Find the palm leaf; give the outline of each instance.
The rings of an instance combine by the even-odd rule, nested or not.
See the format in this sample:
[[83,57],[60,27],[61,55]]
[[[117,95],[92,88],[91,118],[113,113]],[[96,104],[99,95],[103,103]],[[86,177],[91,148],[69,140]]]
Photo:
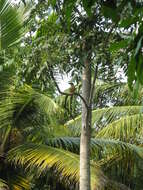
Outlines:
[[1,140],[0,149],[0,154],[2,154],[3,155],[5,151],[6,148],[7,150],[7,144],[9,144],[9,137],[11,130],[11,126],[9,125],[8,127],[3,129],[4,128],[0,129],[0,142]]
[[[101,165],[106,161],[110,162],[112,160],[117,161],[123,159],[129,160],[132,158],[139,157],[142,159],[141,153],[142,149],[134,145],[128,144],[130,143],[125,143],[121,141],[112,140],[102,139],[96,139],[92,138],[91,141],[90,150],[92,158],[92,159],[99,160],[100,163],[103,163],[99,165]],[[54,138],[51,138],[47,139],[46,144],[53,147],[60,148],[79,154],[80,142],[80,138],[76,137],[58,137]],[[105,159],[104,161],[102,160]]]
[[9,189],[8,185],[6,181],[0,178],[0,189],[5,190],[9,190]]
[[112,190],[110,189],[115,190],[132,190],[130,188],[125,185],[115,181],[111,180],[110,179],[106,186],[106,190]]
[[[90,148],[91,156],[91,163],[98,163],[110,180],[111,179],[122,183],[126,182],[123,180],[122,182],[122,179],[126,179],[128,178],[132,179],[133,177],[135,180],[135,176],[141,171],[143,171],[142,165],[143,157],[143,149],[137,146],[131,144],[116,140],[98,139],[93,139],[92,137],[91,142]],[[80,138],[59,137],[61,138],[55,138],[47,139],[46,144],[58,148],[63,149],[79,154],[80,140]],[[120,188],[117,188],[119,186],[115,183],[112,183],[112,187],[113,185],[116,187],[115,189],[125,189],[125,185],[121,185]],[[122,174],[123,178],[119,178]],[[106,186],[109,187],[109,184]]]
[[[9,71],[1,71],[0,74],[0,91],[1,93],[5,91],[9,88],[9,86],[13,84],[14,78],[12,70],[12,67],[8,68],[11,70]],[[2,62],[1,59],[0,62]],[[1,95],[3,98],[2,94]]]
[[53,138],[49,138],[46,140],[46,144],[49,146],[55,147],[57,148],[61,148],[65,150],[67,150],[73,152],[77,154],[79,154],[80,142],[80,138],[76,137],[57,137]]
[[[27,125],[26,118],[29,123],[29,124],[33,121],[37,119],[37,117],[43,117],[43,114],[51,120],[52,120],[52,115],[58,118],[62,115],[62,110],[49,96],[40,93],[28,86],[25,86],[21,88],[17,90],[18,89],[13,89],[13,87],[8,91],[2,92],[2,99],[0,103],[0,128],[5,127],[6,127],[10,124],[13,126],[14,123],[24,120]],[[24,115],[24,117],[20,116]],[[6,97],[3,96],[5,95]]]
[[[116,107],[116,106],[114,107],[106,108],[94,110],[92,112],[92,128],[96,128],[97,132],[98,131],[100,127],[106,126],[107,124],[116,120],[122,117],[123,116],[128,115],[137,114],[142,112],[142,106],[120,106]],[[81,126],[81,115],[80,115],[77,117],[73,120],[73,119],[67,122],[65,125],[75,132],[75,135],[79,135]]]
[[31,189],[29,180],[27,178],[20,175],[14,175],[14,177],[13,175],[9,181],[10,185],[8,186],[10,186],[12,190],[30,190]]
[[[60,177],[60,178],[64,178],[65,181],[72,180],[70,181],[78,182],[79,178],[79,156],[75,154],[65,150],[59,149],[44,145],[29,144],[25,144],[20,146],[9,151],[8,156],[8,160],[16,164],[24,165],[28,170],[32,169],[31,170],[35,167],[37,168],[39,175],[43,172],[46,172],[48,168],[52,168],[56,170]],[[96,184],[97,188],[98,187],[104,184],[105,180],[102,173],[97,165],[93,164],[92,166],[91,164],[91,182],[92,190]]]
[[45,94],[37,93],[37,100],[35,97],[35,102],[40,109],[42,111],[48,115],[51,116],[58,114],[61,115],[63,112],[62,108],[56,103],[53,99],[46,95]]
[[100,80],[97,79],[95,85],[95,90],[93,96],[93,102],[98,103],[99,98],[108,93],[109,95],[110,93],[110,98],[114,99],[115,95],[115,93],[114,95],[115,91],[123,86],[125,86],[125,84],[124,83],[112,82],[107,82]]
[[142,136],[143,116],[142,114],[134,114],[136,115],[127,116],[123,117],[118,120],[114,121],[113,122],[108,124],[107,126],[102,129],[97,133],[96,138],[103,138],[114,139],[121,140],[125,142],[136,142],[138,138]]
[[22,20],[16,9],[12,6],[9,0],[1,0],[0,3],[0,21],[1,25],[0,30],[1,35],[0,38],[0,49],[5,49],[10,46],[15,42],[21,37],[22,25]]

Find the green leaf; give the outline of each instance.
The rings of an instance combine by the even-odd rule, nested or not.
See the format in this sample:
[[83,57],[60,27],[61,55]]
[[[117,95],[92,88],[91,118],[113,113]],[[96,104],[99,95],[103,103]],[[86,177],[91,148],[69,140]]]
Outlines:
[[115,22],[117,22],[119,19],[119,15],[117,10],[106,6],[102,6],[102,12],[105,17],[111,19]]
[[127,39],[123,40],[119,41],[121,42],[116,42],[111,44],[109,50],[113,52],[113,51],[117,51],[121,49],[122,48],[126,48],[128,44],[129,40]]
[[0,178],[0,189],[5,190],[9,190],[9,188],[6,181]]
[[112,122],[107,125],[97,133],[96,138],[102,138],[113,139],[120,140],[126,142],[130,142],[130,140],[136,142],[140,134],[142,136],[143,117],[143,115],[139,113],[134,115],[121,117],[120,119]]
[[[45,145],[29,144],[24,144],[20,146],[9,151],[8,156],[8,160],[16,164],[20,165],[25,166],[26,169],[31,170],[36,167],[39,174],[39,176],[42,172],[47,171],[48,168],[52,168],[57,172],[55,173],[60,175],[60,179],[63,179],[68,182],[70,180],[76,182],[78,182],[79,178],[79,155],[64,150],[51,147]],[[105,180],[104,176],[97,164],[91,164],[91,184],[92,190],[93,190],[95,186],[100,187],[104,184]]]
[[134,56],[136,57],[141,47],[142,43],[143,35],[139,40],[137,44],[137,47],[136,47]]
[[[29,126],[30,124],[34,125],[34,121],[37,126],[37,121],[39,125],[43,125],[41,124],[45,123],[43,119],[43,115],[47,118],[50,124],[56,122],[56,117],[58,120],[58,117],[62,116],[63,112],[62,108],[51,99],[48,95],[40,93],[29,86],[28,85],[24,85],[24,86],[18,89],[13,89],[12,90],[13,86],[11,86],[11,90],[7,90],[2,92],[1,96],[0,113],[0,128],[7,127],[14,122],[22,122],[21,125],[27,125]],[[24,116],[21,120],[21,117],[24,113]],[[35,117],[35,119],[34,120],[31,118]],[[39,118],[41,122],[38,122]],[[5,97],[2,96],[6,95],[5,96]]]
[[[108,139],[108,137],[103,135],[103,133],[98,133],[101,135],[96,137],[96,139],[92,138],[91,139],[90,149],[91,157],[92,162],[93,160],[96,161],[100,165],[104,167],[110,166],[111,167],[115,162],[116,164],[120,161],[122,161],[125,165],[125,161],[128,166],[128,162],[133,159],[136,159],[136,162],[138,158],[142,159],[143,158],[140,154],[140,150],[141,152],[143,150],[141,147],[141,149],[137,146],[124,142],[117,140],[109,139],[110,137],[110,134]],[[78,137],[72,138],[74,137],[61,137],[59,138],[52,138],[47,140],[47,145],[54,146],[54,147],[70,151],[79,154],[80,144],[80,138]],[[110,131],[111,129],[113,133],[113,131],[111,127],[108,131],[110,133]],[[107,139],[102,139],[105,138]]]
[[138,92],[140,85],[139,81],[137,80],[134,85],[133,91],[133,95],[135,99],[137,99],[139,94]]
[[63,8],[65,13],[66,18],[68,26],[69,27],[70,27],[71,17],[72,12],[74,7],[77,0],[69,0],[71,1],[67,0],[64,0]]
[[15,174],[9,179],[9,186],[10,186],[12,190],[31,190],[31,186],[30,181],[29,181],[27,176],[23,175]]
[[[93,127],[95,123],[96,124],[101,121],[102,118],[106,119],[106,123],[104,124],[108,125],[107,124],[112,122],[120,118],[124,115],[130,115],[140,113],[142,106],[113,106],[115,107],[105,108],[94,110],[92,112],[92,125]],[[69,129],[70,130],[75,134],[73,135],[78,135],[80,134],[81,124],[81,115],[78,115],[73,121],[73,119],[69,121],[65,124]]]
[[137,21],[137,18],[135,17],[131,17],[124,19],[119,23],[119,27],[128,28]]
[[49,3],[54,7],[56,4],[56,0],[49,0]]
[[91,10],[92,7],[96,1],[97,0],[87,0],[89,1],[85,0],[82,0],[83,5],[84,9],[88,15],[89,16],[91,16],[92,13]]
[[143,84],[143,58],[142,54],[139,54],[138,58],[139,56],[139,60],[137,64],[137,77],[140,83]]
[[11,6],[11,3],[7,0],[1,0],[0,5],[0,21],[1,25],[0,30],[1,35],[0,38],[0,49],[5,49],[10,46],[18,40],[20,39],[22,30],[22,19],[21,19],[19,14],[15,8]]
[[135,78],[136,65],[136,61],[134,56],[132,56],[128,66],[128,84],[130,89],[132,90],[133,88],[133,81],[135,81],[136,77]]

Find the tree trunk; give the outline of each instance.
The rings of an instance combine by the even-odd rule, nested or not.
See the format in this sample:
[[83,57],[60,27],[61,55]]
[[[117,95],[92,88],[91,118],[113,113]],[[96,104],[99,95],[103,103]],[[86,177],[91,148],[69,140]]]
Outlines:
[[[80,143],[80,190],[90,190],[90,145],[91,127],[91,108],[88,108],[88,110],[83,102],[82,105],[82,125]],[[86,60],[84,63],[83,73],[82,78],[82,95],[88,106],[89,104],[91,88],[91,70],[90,59],[86,58]]]

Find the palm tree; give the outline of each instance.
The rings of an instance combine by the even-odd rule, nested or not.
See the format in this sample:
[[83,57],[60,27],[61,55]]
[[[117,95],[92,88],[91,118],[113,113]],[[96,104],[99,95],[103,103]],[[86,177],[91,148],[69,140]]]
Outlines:
[[9,0],[1,0],[0,5],[0,24],[1,22],[0,29],[0,50],[3,50],[13,45],[16,41],[20,39],[22,31],[22,25],[23,23],[22,18],[16,9]]
[[[70,186],[74,188],[74,184],[78,184],[79,178],[79,155],[80,139],[79,139],[81,123],[81,115],[67,122],[63,125],[63,119],[65,110],[52,99],[50,95],[42,93],[34,89],[27,85],[17,88],[8,80],[7,88],[1,84],[0,105],[0,138],[2,143],[0,144],[1,156],[0,172],[1,184],[3,181],[3,186],[8,186],[12,189],[19,188],[30,189],[31,187],[30,182],[35,184],[40,175],[46,177],[49,173],[66,186]],[[126,186],[133,186],[132,179],[137,183],[141,176],[142,167],[139,168],[142,162],[142,148],[137,145],[141,145],[142,135],[141,122],[142,114],[142,106],[139,105],[135,106],[119,106],[108,108],[99,109],[93,111],[92,124],[91,155],[91,185],[92,189],[98,189],[105,186],[116,189],[125,189]],[[13,179],[9,177],[13,171]],[[104,176],[101,169],[105,172]],[[29,180],[26,179],[28,175]]]
[[[58,125],[58,131],[60,126],[58,122],[62,116],[63,111],[49,96],[40,93],[36,91],[30,87],[26,85],[18,89],[11,86],[9,90],[2,92],[1,97],[0,109],[1,117],[0,126],[1,142],[1,158],[3,158],[3,163],[2,168],[10,164],[8,163],[16,163],[14,158],[16,158],[15,153],[16,153],[18,160],[20,157],[20,162],[25,160],[29,154],[29,157],[32,162],[28,164],[29,161],[24,163],[24,167],[29,168],[33,173],[34,168],[37,168],[37,175],[41,175],[41,172],[47,171],[48,168],[53,170],[54,173],[59,176],[59,179],[63,179],[68,183],[73,180],[77,182],[79,178],[79,156],[76,152],[67,150],[69,148],[61,149],[61,147],[57,148],[49,144],[45,145],[54,135],[56,132],[56,128],[55,124]],[[95,164],[91,165],[92,175],[92,186],[96,185],[100,185],[99,178],[103,178],[103,175],[99,168]],[[7,176],[9,176],[9,171],[5,171],[1,177],[1,178],[6,180],[11,189],[15,189],[12,183]],[[25,189],[29,188],[28,181],[27,186],[21,186]],[[13,172],[13,164],[11,164],[11,169]],[[99,171],[95,176],[95,170]],[[20,183],[16,185],[21,187]],[[66,127],[62,126],[61,127],[63,129]],[[30,167],[32,163],[33,167]],[[18,174],[21,174],[20,170]],[[66,133],[67,129],[64,130]],[[25,156],[25,151],[27,152]],[[30,157],[33,155],[35,157]],[[27,181],[25,180],[23,176],[23,180]]]
[[[0,3],[0,46],[0,61],[3,65],[6,54],[7,48],[11,47],[12,46],[16,43],[17,43],[21,36],[22,32],[23,19],[20,15],[20,11],[19,13],[9,0],[1,0]],[[4,150],[7,143],[7,139],[9,135],[8,135],[11,130],[9,125],[6,129],[2,130],[0,135],[2,140],[0,144],[0,152],[1,168],[1,172],[5,171],[3,170],[8,170],[11,168],[8,164],[6,168],[5,166],[6,166],[3,161],[4,161],[5,157]],[[9,189],[6,181],[2,179],[0,179],[0,188],[3,189]],[[6,77],[5,76],[5,80],[0,81],[0,84],[5,84],[8,82]],[[22,176],[21,179],[19,174],[19,176],[19,181],[24,182]],[[15,184],[15,189],[17,184],[16,180],[13,180],[14,183],[12,184]],[[1,73],[1,76],[4,76],[3,73]]]
[[[143,168],[141,167],[142,161],[142,155],[143,151],[142,146],[142,123],[143,119],[142,114],[142,106],[117,106],[117,107],[98,109],[93,111],[92,132],[92,136],[95,141],[100,141],[99,147],[99,151],[96,155],[96,160],[103,161],[103,169],[105,173],[109,177],[113,180],[117,180],[117,181],[126,185],[132,189],[140,189],[143,187],[139,181],[142,177],[141,172]],[[81,115],[73,120],[67,122],[67,126],[71,128],[76,128],[76,134],[80,133],[80,126]],[[130,155],[129,150],[124,149],[128,145],[133,151]],[[109,146],[113,151],[109,150]],[[120,161],[123,159],[125,161]],[[123,150],[123,154],[121,153]],[[105,154],[104,156],[101,154]]]
[[[15,147],[9,150],[7,160],[17,165],[21,165],[29,171],[37,170],[37,176],[49,170],[56,174],[60,180],[64,179],[65,184],[70,184],[73,179],[76,184],[79,178],[79,148],[80,142],[79,137],[81,115],[73,120],[67,122],[64,126],[60,126],[59,117],[60,119],[62,117],[63,111],[57,104],[46,95],[38,92],[28,86],[24,86],[23,88],[10,91],[7,99],[2,100],[0,111],[3,116],[0,123],[6,124],[1,126],[7,128],[7,121],[9,121],[12,127],[17,127],[24,138],[25,143],[23,143],[19,146],[15,145]],[[120,106],[118,107],[106,108],[93,111],[92,132],[91,149],[91,153],[92,189],[102,186],[109,183],[114,187],[120,189],[126,185],[131,186],[131,179],[135,178],[135,171],[139,174],[138,169],[138,164],[142,162],[142,148],[137,145],[141,144],[138,138],[141,133],[141,118],[138,114],[141,110],[141,106]],[[65,131],[66,137],[63,137],[57,136],[57,129],[63,129],[63,136]],[[139,124],[140,128],[135,138],[134,132],[136,131],[138,125],[133,124]],[[103,168],[108,178],[104,176],[99,167]],[[114,172],[114,178],[111,176],[112,172]],[[120,182],[120,184],[114,182],[116,181]],[[76,131],[72,129],[76,127]],[[117,166],[119,167],[118,172],[117,171]],[[108,170],[111,171],[110,176]],[[120,176],[122,171],[122,177]],[[127,178],[130,181],[126,181]]]

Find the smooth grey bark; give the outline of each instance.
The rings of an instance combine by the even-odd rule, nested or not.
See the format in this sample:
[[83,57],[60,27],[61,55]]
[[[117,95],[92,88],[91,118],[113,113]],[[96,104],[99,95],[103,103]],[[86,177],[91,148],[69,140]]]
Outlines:
[[[91,189],[90,184],[90,145],[91,127],[91,110],[90,105],[88,109],[83,101],[82,106],[82,125],[80,143],[80,190],[89,190]],[[91,68],[90,59],[86,58],[85,62],[84,63],[82,78],[82,96],[85,100],[88,106],[90,101],[91,85]]]

